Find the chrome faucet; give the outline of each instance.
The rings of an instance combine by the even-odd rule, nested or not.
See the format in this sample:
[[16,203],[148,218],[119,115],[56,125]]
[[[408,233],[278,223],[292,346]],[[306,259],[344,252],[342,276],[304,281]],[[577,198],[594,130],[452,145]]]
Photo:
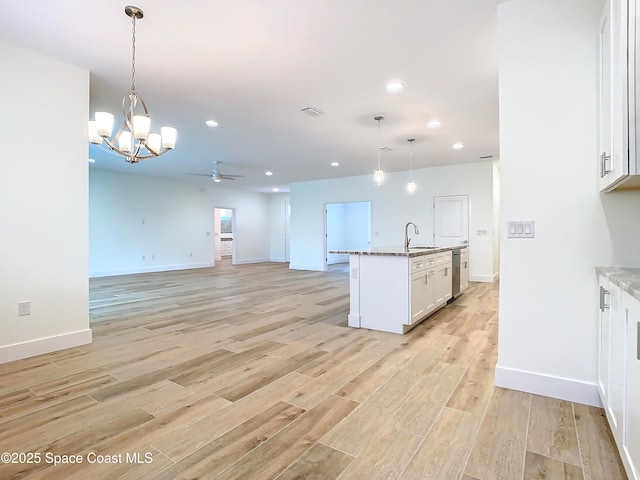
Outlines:
[[409,249],[410,240],[408,236],[408,230],[410,225],[413,225],[414,229],[414,233],[417,235],[419,234],[419,230],[417,226],[414,222],[408,222],[405,227],[405,240],[404,244],[405,246],[405,250]]

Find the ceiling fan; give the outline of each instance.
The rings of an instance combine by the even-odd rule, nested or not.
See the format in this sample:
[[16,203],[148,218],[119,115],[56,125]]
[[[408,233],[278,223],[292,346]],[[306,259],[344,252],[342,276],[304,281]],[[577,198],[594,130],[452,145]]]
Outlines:
[[224,180],[234,180],[237,178],[245,177],[244,175],[240,175],[224,174],[221,173],[218,167],[219,163],[223,162],[213,161],[213,171],[209,174],[189,174],[191,175],[200,176],[204,176],[212,178],[214,182],[218,183]]

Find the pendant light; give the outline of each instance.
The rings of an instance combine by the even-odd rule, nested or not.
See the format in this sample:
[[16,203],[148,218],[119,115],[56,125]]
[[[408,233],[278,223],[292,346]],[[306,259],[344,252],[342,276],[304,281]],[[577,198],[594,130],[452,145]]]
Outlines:
[[[382,146],[378,146],[378,158],[377,169],[374,173],[374,182],[376,186],[381,186],[384,182],[384,173],[381,168],[381,158],[380,160]],[[385,118],[382,116],[377,116],[373,118],[378,122],[378,143],[380,143],[380,121]]]
[[416,139],[412,138],[407,140],[410,144],[409,168],[409,182],[406,187],[409,194],[412,195],[415,193],[416,189],[416,185],[414,181],[413,182],[412,171],[412,147],[414,140]]

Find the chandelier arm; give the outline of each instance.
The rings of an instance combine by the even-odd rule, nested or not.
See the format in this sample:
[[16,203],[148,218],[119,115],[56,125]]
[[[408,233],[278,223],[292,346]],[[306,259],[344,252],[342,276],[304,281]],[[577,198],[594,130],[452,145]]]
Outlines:
[[[153,158],[158,157],[170,151],[170,149],[163,148],[158,152],[156,153],[151,150],[148,149],[145,144],[145,148],[149,150],[150,154],[140,155],[141,154],[134,155],[130,152],[123,151],[114,144],[109,138],[103,137],[103,139],[107,145],[109,149],[127,158],[134,157],[140,160],[144,160]],[[126,160],[130,163],[137,163],[137,161],[133,161]]]

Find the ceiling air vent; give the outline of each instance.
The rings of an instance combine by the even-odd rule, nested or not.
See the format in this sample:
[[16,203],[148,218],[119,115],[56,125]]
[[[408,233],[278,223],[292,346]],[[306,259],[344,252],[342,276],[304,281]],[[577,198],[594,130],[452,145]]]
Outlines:
[[493,155],[484,155],[479,157],[481,159],[489,159],[493,158]]
[[311,116],[323,116],[324,112],[315,107],[311,106],[303,107],[300,111],[307,114]]

